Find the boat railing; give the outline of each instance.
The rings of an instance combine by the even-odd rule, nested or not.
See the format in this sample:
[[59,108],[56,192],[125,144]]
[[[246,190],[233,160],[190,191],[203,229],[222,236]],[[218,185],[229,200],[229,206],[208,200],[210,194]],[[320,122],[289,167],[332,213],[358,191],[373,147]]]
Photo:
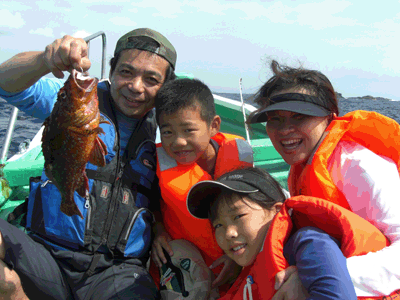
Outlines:
[[105,74],[106,62],[106,36],[104,32],[103,31],[99,31],[99,32],[93,34],[84,38],[83,38],[88,45],[89,49],[90,47],[90,41],[96,38],[101,36],[102,38],[102,54],[101,73],[101,79],[104,79]]
[[[12,137],[19,110],[15,107],[13,107],[12,112],[10,116],[6,134],[0,159],[0,164],[4,164],[7,159],[7,156],[11,142]],[[101,79],[104,79],[105,74],[106,60],[106,34],[102,31],[93,34],[84,38],[83,38],[90,48],[90,41],[98,37],[102,36],[102,51],[101,74]]]
[[3,142],[3,147],[1,155],[0,162],[3,165],[7,158],[7,154],[11,143],[12,134],[14,130],[16,119],[17,121],[18,109],[15,107],[13,107],[12,112],[10,116],[6,134],[4,144]]

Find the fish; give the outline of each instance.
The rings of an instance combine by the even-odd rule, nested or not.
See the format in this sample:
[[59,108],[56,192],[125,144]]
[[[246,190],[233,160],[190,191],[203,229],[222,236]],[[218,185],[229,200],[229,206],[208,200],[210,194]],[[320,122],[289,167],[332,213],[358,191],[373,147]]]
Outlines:
[[98,78],[87,76],[73,69],[69,77],[57,95],[57,100],[51,113],[45,120],[42,138],[42,149],[45,161],[44,167],[46,175],[58,189],[62,198],[60,210],[68,216],[79,215],[83,220],[83,216],[74,200],[74,191],[88,200],[89,194],[89,184],[85,169],[88,162],[101,167],[106,165],[105,157],[108,153],[106,146],[98,135],[105,134],[100,124],[109,122],[101,118],[97,93]]

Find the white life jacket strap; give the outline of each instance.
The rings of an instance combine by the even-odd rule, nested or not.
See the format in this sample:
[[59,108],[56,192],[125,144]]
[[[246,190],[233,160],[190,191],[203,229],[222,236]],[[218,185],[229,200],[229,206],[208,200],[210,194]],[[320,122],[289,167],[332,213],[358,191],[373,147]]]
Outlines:
[[[243,292],[243,299],[246,300],[253,300],[252,293],[252,287],[251,287],[254,282],[254,281],[251,275],[249,275],[246,280],[247,283],[246,284],[244,287]],[[247,294],[250,297],[248,298],[247,299]]]

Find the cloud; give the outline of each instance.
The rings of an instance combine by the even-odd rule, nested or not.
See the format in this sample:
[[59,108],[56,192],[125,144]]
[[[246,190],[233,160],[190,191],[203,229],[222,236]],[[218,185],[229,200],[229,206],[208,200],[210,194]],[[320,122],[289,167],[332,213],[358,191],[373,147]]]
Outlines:
[[137,23],[130,18],[126,17],[114,17],[110,19],[109,18],[109,23],[110,22],[115,25],[120,26],[128,26],[132,27],[137,26]]
[[93,33],[90,33],[84,30],[80,30],[76,32],[71,36],[78,38],[84,38],[92,34]]
[[301,4],[295,8],[295,12],[298,14],[297,21],[300,25],[310,26],[312,28],[316,30],[335,27],[340,26],[349,26],[360,25],[356,19],[348,18],[338,16],[336,15],[342,12],[353,4],[349,1],[327,0],[320,3],[315,3]]
[[[106,2],[109,3],[109,1],[90,0],[80,0],[80,3],[85,3],[89,4],[94,3],[97,5],[98,4],[101,2],[102,3]],[[130,5],[131,1],[132,0],[113,0],[112,3],[129,3]]]
[[186,6],[186,5],[177,0],[171,0],[167,1],[161,1],[156,4],[153,3],[155,2],[144,1],[137,3],[132,3],[132,8],[128,10],[135,13],[140,12],[145,9],[151,9],[157,11],[151,15],[155,17],[170,18],[176,18],[178,13],[179,14],[184,13],[184,12],[181,8],[182,6]]
[[333,38],[325,40],[330,44],[346,49],[352,48],[357,49],[367,56],[366,52],[370,58],[366,60],[369,66],[374,65],[382,70],[382,74],[384,73],[391,72],[396,73],[400,66],[400,62],[398,59],[398,54],[400,46],[400,41],[398,38],[398,33],[400,30],[400,15],[398,14],[391,19],[385,19],[379,22],[372,23],[364,30],[356,34],[355,34],[354,30],[350,36],[343,36],[339,38]]
[[48,37],[54,37],[53,30],[52,28],[47,27],[45,28],[39,28],[35,30],[30,30],[29,33],[32,34],[42,35]]
[[17,12],[14,14],[12,14],[9,10],[5,9],[0,9],[0,17],[1,15],[0,22],[0,27],[15,28],[21,28],[25,23],[20,13],[18,12]]
[[105,14],[117,14],[121,13],[124,9],[124,8],[123,4],[115,5],[114,3],[112,4],[105,4],[104,3],[100,4],[88,5],[87,10],[91,12],[95,12]]
[[284,4],[285,2],[281,1],[275,2],[271,5],[263,8],[259,7],[244,5],[244,9],[250,10],[250,14],[257,16],[265,15],[268,19],[274,23],[289,24],[297,24],[301,26],[306,26],[316,30],[340,26],[350,26],[357,25],[356,19],[341,17],[336,14],[342,13],[347,8],[351,6],[352,2],[341,0],[326,0],[321,2],[300,4],[296,6]]

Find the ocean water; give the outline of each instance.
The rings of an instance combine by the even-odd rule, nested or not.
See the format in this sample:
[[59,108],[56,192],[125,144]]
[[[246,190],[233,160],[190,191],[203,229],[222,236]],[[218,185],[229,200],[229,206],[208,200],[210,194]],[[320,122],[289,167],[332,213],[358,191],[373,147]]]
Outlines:
[[[357,109],[371,111],[375,111],[391,118],[400,123],[400,101],[380,100],[376,100],[357,98],[346,99],[342,97],[339,101],[340,116],[352,111],[357,110]],[[16,122],[11,143],[7,157],[9,157],[18,152],[18,146],[26,140],[26,139],[31,140],[42,125],[42,121],[39,120],[27,115],[20,111]],[[12,109],[12,106],[8,104],[2,99],[0,99],[0,152],[2,150]],[[215,93],[221,96],[240,101],[240,95],[235,93]],[[251,100],[252,95],[246,93],[243,97],[247,103],[252,103]]]

